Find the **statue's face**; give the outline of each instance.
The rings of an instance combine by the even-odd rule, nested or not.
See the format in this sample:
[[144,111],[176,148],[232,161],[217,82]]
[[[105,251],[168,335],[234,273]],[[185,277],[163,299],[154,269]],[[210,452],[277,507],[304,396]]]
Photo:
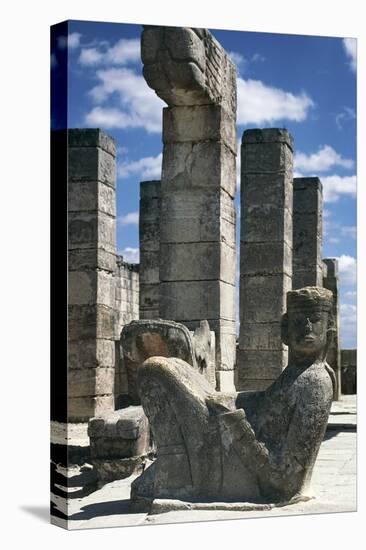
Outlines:
[[288,344],[290,349],[298,355],[304,354],[304,356],[313,355],[320,355],[325,348],[327,341],[328,317],[328,312],[315,308],[307,308],[302,310],[289,312],[288,317]]

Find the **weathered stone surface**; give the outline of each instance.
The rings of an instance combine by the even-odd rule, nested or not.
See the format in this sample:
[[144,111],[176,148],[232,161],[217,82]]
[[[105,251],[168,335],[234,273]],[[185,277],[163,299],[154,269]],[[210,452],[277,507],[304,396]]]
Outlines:
[[323,285],[322,260],[322,186],[319,178],[294,178],[294,201],[293,224],[293,287],[294,289],[312,285],[319,286]]
[[189,189],[189,192],[184,188],[173,193],[167,193],[161,208],[161,242],[212,242],[221,239],[230,246],[235,246],[235,238],[236,216],[234,204],[230,196],[222,190],[209,190],[203,194],[199,189]]
[[116,174],[116,168],[115,157],[111,155],[102,149],[90,147],[75,147],[69,148],[68,163],[68,177],[70,182],[95,181],[100,181],[115,188]]
[[235,293],[235,286],[221,281],[212,281],[198,281],[160,282],[160,315],[164,318],[173,318],[180,322],[199,321],[202,319],[214,320],[222,319],[233,320]]
[[341,393],[346,395],[355,394],[357,393],[357,349],[342,349],[341,352]]
[[108,413],[114,410],[114,394],[110,395],[87,396],[83,397],[70,397],[68,400],[68,417],[70,422],[86,422],[92,417],[101,415],[105,413]]
[[68,136],[68,147],[89,147],[93,148],[98,147],[108,153],[114,157],[116,156],[116,145],[114,139],[109,136],[99,129],[73,129],[69,131]]
[[143,73],[148,84],[169,105],[193,105],[222,104],[229,113],[236,113],[236,71],[234,65],[220,45],[208,30],[204,29],[199,37],[193,29],[185,27],[152,27],[143,29],[141,47],[142,60],[144,64]]
[[293,191],[292,179],[293,159],[293,139],[286,129],[272,128],[260,130],[248,130],[243,133],[241,152],[241,235],[240,258],[240,331],[237,367],[238,389],[255,389],[255,375],[257,371],[258,389],[263,389],[263,380],[274,380],[277,374],[286,366],[287,354],[280,337],[279,319],[284,312],[286,292],[292,289],[293,252],[292,225]]
[[[140,319],[158,318],[159,314],[159,285],[160,279],[159,275],[160,263],[160,233],[161,211],[160,189],[161,185],[161,181],[146,181],[140,183],[140,218],[139,229],[140,251],[140,288],[139,297]],[[154,295],[154,299],[152,301],[152,295]]]
[[70,212],[68,217],[69,239],[69,250],[78,249],[90,249],[100,247],[108,252],[115,254],[116,241],[115,228],[115,218],[102,212],[95,213],[91,212]]
[[235,249],[223,243],[216,242],[210,243],[175,243],[169,244],[161,243],[161,254],[164,259],[160,268],[160,278],[161,282],[175,281],[198,281],[215,280],[219,271],[221,275],[221,280],[230,284],[235,285],[235,270],[233,269],[236,259],[236,253]]
[[114,366],[109,368],[101,367],[85,369],[69,370],[68,375],[68,397],[87,397],[93,395],[113,394],[114,388],[115,371]]
[[99,459],[129,458],[144,455],[149,451],[150,445],[150,432],[147,419],[141,406],[131,406],[125,409],[118,410],[103,416],[103,415],[93,418],[89,421],[88,434],[90,438],[91,456],[92,460]]
[[333,393],[334,373],[324,360],[332,332],[332,296],[329,291],[316,287],[308,287],[299,291],[288,292],[287,313],[283,319],[283,337],[290,350],[289,365],[265,391],[222,394],[213,391],[203,378],[188,364],[177,358],[152,357],[144,362],[138,372],[138,382],[142,404],[151,426],[157,446],[157,460],[131,485],[131,499],[177,499],[192,502],[240,502],[271,503],[287,501],[293,502],[308,495],[312,471],[327,424]]
[[68,311],[69,329],[69,341],[74,341],[94,338],[109,339],[114,339],[116,316],[116,312],[114,308],[110,308],[103,305],[96,304],[92,305],[69,305]]
[[68,397],[68,421],[87,421],[91,416],[114,408],[114,397],[115,361],[114,344],[116,321],[116,290],[115,281],[116,259],[115,255],[116,245],[115,216],[116,151],[114,141],[98,129],[69,129],[68,134],[68,247],[69,251],[68,276]]
[[341,373],[340,340],[339,332],[340,328],[339,309],[339,287],[338,264],[338,260],[334,258],[327,258],[322,261],[326,267],[325,272],[323,275],[323,286],[332,292],[333,296],[333,310],[332,312],[334,320],[335,329],[332,341],[328,351],[327,358],[328,363],[332,367],[336,374],[337,382],[337,387],[335,392],[334,399],[337,400],[340,398],[341,390]]
[[107,185],[97,181],[85,181],[81,182],[69,182],[68,195],[68,208],[69,212],[77,211],[96,211],[98,210],[112,216],[116,216],[115,193],[114,189]]
[[162,172],[162,183],[167,182],[172,191],[187,187],[191,188],[216,189],[221,187],[233,198],[235,197],[236,187],[236,172],[235,155],[224,145],[218,141],[204,141],[202,142],[185,142],[166,144],[164,148]]
[[221,141],[235,154],[237,149],[235,121],[225,110],[216,105],[200,105],[200,106],[174,107],[163,108],[163,135],[165,144],[179,142],[197,142],[209,140],[214,141]]
[[[236,91],[235,68],[228,56],[208,31],[188,28],[158,27],[144,27],[141,47],[144,66],[143,74],[149,86],[168,104],[163,113],[163,157],[160,196],[160,226],[159,317],[183,322],[195,330],[203,318],[218,323],[223,319],[235,320],[234,293],[236,254],[235,215],[234,199],[236,190]],[[220,370],[224,345],[221,341],[222,334],[215,329],[216,345],[216,366]],[[230,367],[233,371],[235,360],[235,344],[225,360],[232,360]],[[147,224],[145,229],[154,237],[157,231]],[[142,314],[157,313],[152,307]],[[225,345],[233,346],[232,338],[226,340]],[[149,301],[142,297],[143,304]],[[213,299],[215,304],[208,303]]]
[[114,341],[110,340],[92,338],[88,340],[69,341],[68,346],[68,369],[90,369],[100,367],[114,367],[115,363],[115,346]]

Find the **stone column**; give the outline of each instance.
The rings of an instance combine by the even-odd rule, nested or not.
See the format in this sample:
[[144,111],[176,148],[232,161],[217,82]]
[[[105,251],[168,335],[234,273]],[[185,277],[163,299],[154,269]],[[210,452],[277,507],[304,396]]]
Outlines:
[[161,181],[146,181],[140,183],[140,205],[139,228],[140,252],[140,293],[139,297],[140,311],[140,319],[155,319],[159,317],[159,277],[160,255],[160,193]]
[[243,133],[241,153],[241,226],[240,259],[240,332],[238,354],[238,385],[240,390],[264,390],[281,372],[287,366],[287,348],[281,342],[281,317],[286,307],[286,294],[292,287],[292,238],[293,180],[293,139],[286,129],[247,130]]
[[332,343],[327,354],[327,361],[335,372],[337,381],[337,391],[334,397],[335,400],[339,400],[341,393],[341,367],[340,346],[339,329],[340,325],[339,320],[339,287],[338,264],[338,260],[334,258],[327,258],[323,260],[325,266],[323,282],[324,287],[332,291],[334,303],[333,308],[333,314],[335,326],[335,330]]
[[298,289],[308,286],[323,286],[322,248],[322,211],[323,205],[321,181],[316,177],[302,178],[294,178],[293,201],[293,289]]
[[234,307],[236,258],[235,239],[235,216],[234,199],[236,187],[236,76],[234,66],[220,45],[207,30],[169,27],[145,27],[142,37],[142,56],[145,80],[169,106],[163,111],[163,162],[161,188],[160,245],[160,296],[159,313],[161,318],[182,322],[191,330],[197,328],[202,320],[207,319],[216,336],[216,362],[217,386],[221,389],[232,389],[235,358],[235,318]]
[[116,265],[115,196],[116,174],[115,157],[116,153],[114,141],[98,129],[71,129],[68,134],[68,227],[69,249],[68,282],[69,309],[68,328],[68,421],[78,422],[87,421],[92,417],[114,409],[115,333],[115,273]]

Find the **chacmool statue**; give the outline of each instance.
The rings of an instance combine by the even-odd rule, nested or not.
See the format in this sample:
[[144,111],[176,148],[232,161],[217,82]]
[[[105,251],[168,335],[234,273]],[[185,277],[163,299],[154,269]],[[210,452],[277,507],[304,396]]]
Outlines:
[[132,485],[132,498],[160,499],[167,498],[198,502],[212,501],[270,503],[289,501],[307,495],[312,471],[326,427],[333,395],[334,373],[326,362],[326,354],[332,333],[332,292],[314,286],[287,293],[287,313],[283,316],[282,336],[289,349],[289,361],[287,367],[273,384],[264,391],[227,394],[215,392],[197,370],[180,359],[153,357],[144,362],[138,371],[138,382],[142,405],[149,420],[157,448],[157,459]]

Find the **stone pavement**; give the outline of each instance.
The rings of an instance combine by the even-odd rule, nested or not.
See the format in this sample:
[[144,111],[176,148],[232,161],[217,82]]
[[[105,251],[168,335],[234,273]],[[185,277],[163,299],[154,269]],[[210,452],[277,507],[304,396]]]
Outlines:
[[[94,493],[79,499],[70,499],[68,504],[69,520],[69,529],[77,529],[124,526],[171,523],[282,516],[308,514],[344,512],[356,511],[356,491],[357,487],[356,476],[356,396],[342,396],[341,400],[333,404],[328,426],[314,469],[313,480],[313,491],[316,498],[312,500],[265,511],[240,511],[204,510],[175,511],[149,516],[145,513],[131,513],[129,497],[131,483],[136,476],[132,476],[124,480],[109,483]],[[64,500],[52,495],[52,500],[59,510],[63,510]],[[65,520],[53,517],[52,523],[65,526]]]

